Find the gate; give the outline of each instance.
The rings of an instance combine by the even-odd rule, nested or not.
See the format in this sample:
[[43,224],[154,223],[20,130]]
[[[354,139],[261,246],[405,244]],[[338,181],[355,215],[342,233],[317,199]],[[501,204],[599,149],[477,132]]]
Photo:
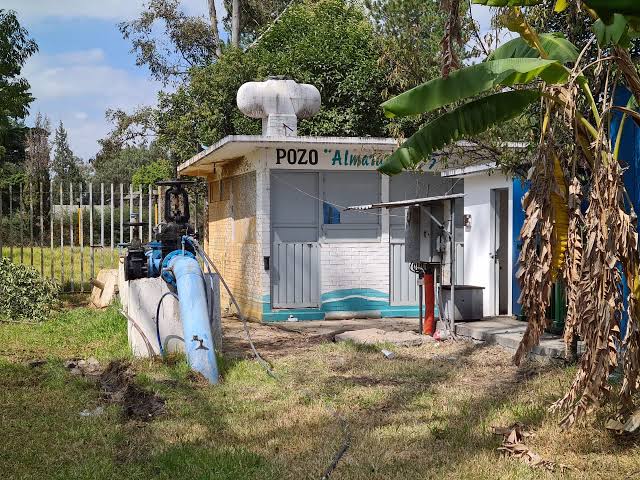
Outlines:
[[318,308],[320,299],[319,272],[319,243],[273,243],[272,248],[272,304],[272,308]]

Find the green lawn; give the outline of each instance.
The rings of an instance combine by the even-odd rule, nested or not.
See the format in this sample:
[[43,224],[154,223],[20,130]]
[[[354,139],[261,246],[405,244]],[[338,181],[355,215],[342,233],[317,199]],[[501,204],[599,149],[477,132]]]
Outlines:
[[[52,250],[48,248],[33,247],[33,255],[29,246],[23,247],[22,254],[19,247],[14,246],[12,256],[10,247],[3,246],[1,256],[12,259],[14,263],[21,263],[32,266],[39,272],[43,272],[47,278],[51,278],[51,272],[53,263],[53,278],[62,286],[64,291],[71,291],[71,280],[73,280],[73,291],[88,291],[90,287],[89,282],[91,275],[91,249],[85,246],[82,250],[77,245],[72,249],[68,245],[63,249],[56,247]],[[101,268],[117,268],[118,262],[118,249],[96,248],[93,253],[93,263],[95,276]],[[64,271],[62,263],[62,254],[64,258]],[[73,276],[71,262],[73,258]]]
[[[62,365],[65,358],[94,356],[103,362],[116,358],[128,358],[125,323],[115,308],[102,312],[78,308],[57,314],[53,320],[41,325],[0,324],[0,424],[4,433],[0,449],[0,471],[6,479],[48,478],[71,479],[319,479],[345,437],[336,412],[347,422],[351,443],[331,479],[442,479],[639,478],[640,452],[635,439],[621,439],[603,431],[604,414],[568,432],[562,432],[545,409],[570,383],[573,371],[534,363],[518,369],[509,364],[510,356],[498,348],[477,346],[462,342],[398,349],[396,360],[385,360],[376,348],[362,348],[349,344],[322,343],[273,360],[278,379],[269,378],[254,361],[225,359],[222,363],[223,383],[213,388],[194,380],[180,358],[168,365],[143,359],[134,362],[138,384],[166,398],[166,414],[146,423],[125,421],[118,406],[107,406],[104,416],[80,417],[79,412],[100,405],[100,392],[94,383],[70,375]],[[501,440],[490,432],[492,425],[507,425],[519,420],[537,433],[526,442],[543,457],[575,468],[563,474],[533,469],[513,459],[502,458],[496,450]],[[43,366],[29,367],[28,360],[47,359]]]

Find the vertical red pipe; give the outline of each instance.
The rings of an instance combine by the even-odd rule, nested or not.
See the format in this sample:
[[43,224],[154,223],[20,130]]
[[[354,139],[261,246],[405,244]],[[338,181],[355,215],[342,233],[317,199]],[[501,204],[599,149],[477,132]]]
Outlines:
[[434,278],[433,271],[429,271],[424,273],[423,281],[425,304],[425,314],[423,324],[423,334],[432,336],[435,332],[436,328],[434,309],[435,300],[434,295]]

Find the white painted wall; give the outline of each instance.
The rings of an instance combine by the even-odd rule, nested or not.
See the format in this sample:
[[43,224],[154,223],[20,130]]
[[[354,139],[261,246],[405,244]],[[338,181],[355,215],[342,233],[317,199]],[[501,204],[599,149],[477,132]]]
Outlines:
[[509,195],[508,270],[509,274],[508,289],[509,306],[508,313],[512,313],[511,297],[512,293],[512,255],[513,203],[512,180],[502,174],[495,172],[491,174],[481,173],[465,176],[464,193],[464,215],[471,215],[471,227],[469,231],[465,228],[464,236],[465,262],[464,266],[465,284],[484,287],[483,308],[485,316],[495,315],[492,299],[491,270],[493,266],[493,261],[490,257],[491,239],[491,189],[508,188]]

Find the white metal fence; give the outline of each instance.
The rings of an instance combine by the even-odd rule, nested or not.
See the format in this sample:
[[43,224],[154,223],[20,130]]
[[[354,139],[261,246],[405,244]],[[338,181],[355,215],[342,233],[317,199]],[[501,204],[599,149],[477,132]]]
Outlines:
[[[0,253],[15,262],[31,265],[43,275],[55,279],[66,293],[88,291],[91,280],[101,268],[116,268],[119,248],[129,242],[134,236],[134,227],[126,227],[127,222],[144,222],[145,227],[135,227],[138,237],[145,241],[153,241],[153,229],[163,218],[165,187],[106,184],[49,182],[45,183],[27,183],[0,189]],[[191,221],[197,231],[203,231],[206,208],[206,197],[198,186],[189,187],[191,210]]]

